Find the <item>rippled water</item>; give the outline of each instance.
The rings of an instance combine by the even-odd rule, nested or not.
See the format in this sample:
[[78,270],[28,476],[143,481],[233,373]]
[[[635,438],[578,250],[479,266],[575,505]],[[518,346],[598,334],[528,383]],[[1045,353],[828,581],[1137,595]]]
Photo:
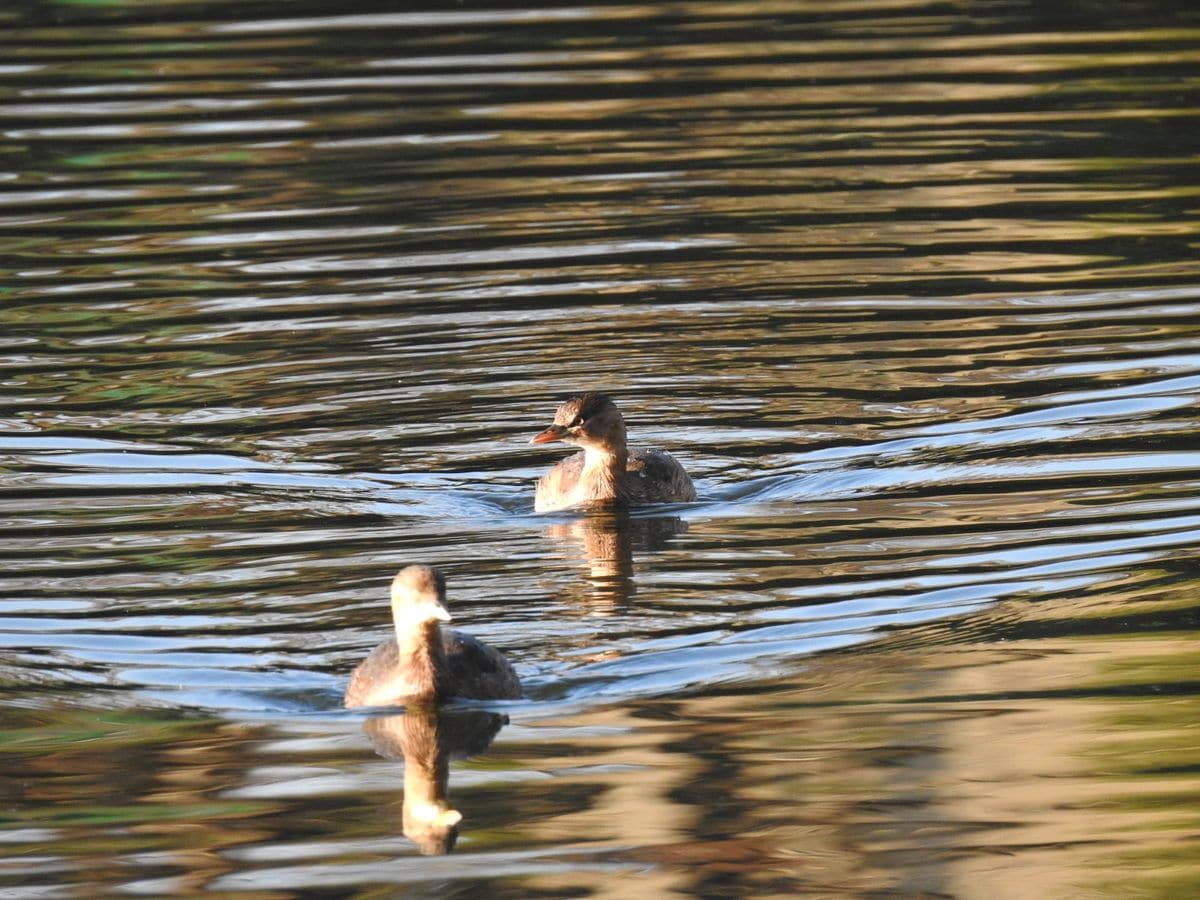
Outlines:
[[[463,6],[357,12],[326,4],[20,3],[5,10],[0,67],[0,516],[5,564],[0,579],[0,892],[17,896],[112,894],[547,896],[1187,896],[1200,892],[1199,602],[1200,576],[1200,257],[1197,253],[1200,15],[1188,5],[897,3]],[[514,659],[529,700],[371,718],[339,709],[348,671],[387,631],[386,583],[398,566],[420,560],[444,568],[456,621]],[[532,480],[561,454],[528,444],[564,394],[586,387],[614,394],[637,441],[669,448],[694,474],[701,502],[613,515],[532,515]],[[421,815],[430,806],[462,812],[457,831]]]

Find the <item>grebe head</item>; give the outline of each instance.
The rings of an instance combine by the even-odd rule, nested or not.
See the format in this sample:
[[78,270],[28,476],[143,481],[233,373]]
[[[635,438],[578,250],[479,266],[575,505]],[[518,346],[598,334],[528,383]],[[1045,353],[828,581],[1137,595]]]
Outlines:
[[440,572],[427,565],[411,565],[401,570],[394,578],[391,588],[391,604],[396,627],[417,626],[430,622],[448,622],[451,617],[445,606],[445,582]]
[[588,392],[570,397],[557,410],[553,424],[532,438],[531,443],[538,444],[561,441],[587,449],[591,448],[607,451],[624,449],[626,445],[626,431],[622,416],[613,401],[604,393]]

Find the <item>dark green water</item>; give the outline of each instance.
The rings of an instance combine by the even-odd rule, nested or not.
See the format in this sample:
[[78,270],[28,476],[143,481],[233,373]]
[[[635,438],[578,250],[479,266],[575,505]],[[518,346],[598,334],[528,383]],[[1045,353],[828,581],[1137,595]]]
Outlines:
[[[235,3],[11,3],[0,16],[0,895],[8,896],[869,897],[1185,897],[1200,893],[1200,422],[1199,14],[1187,4],[896,3],[398,7]],[[527,683],[528,701],[372,718],[339,709],[347,673],[387,631],[386,583],[399,566],[420,560],[444,569],[457,625],[505,650]],[[635,442],[667,447],[692,471],[702,502],[622,516],[533,516],[532,480],[561,454],[528,444],[565,393],[607,389],[623,408]],[[456,838],[420,819],[427,804],[461,812]]]

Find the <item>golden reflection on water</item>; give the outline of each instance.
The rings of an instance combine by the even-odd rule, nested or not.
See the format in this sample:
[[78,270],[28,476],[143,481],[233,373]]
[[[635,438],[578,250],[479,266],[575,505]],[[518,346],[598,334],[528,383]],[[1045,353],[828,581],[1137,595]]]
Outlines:
[[[727,879],[755,896],[792,896],[813,891],[866,896],[880,891],[972,897],[1122,895],[1128,867],[1161,873],[1136,879],[1140,890],[1197,882],[1200,864],[1183,850],[1195,840],[1198,748],[1188,737],[1200,706],[1187,691],[1200,660],[1193,641],[1167,635],[1084,634],[992,640],[988,619],[1009,632],[1016,610],[1000,609],[971,624],[976,640],[960,641],[952,624],[923,629],[934,645],[891,648],[886,640],[868,652],[825,657],[750,696],[740,692],[589,712],[558,725],[609,731],[555,761],[567,784],[599,786],[589,806],[556,815],[527,830],[534,839],[609,845],[620,858],[654,864],[655,871],[627,886],[627,896],[653,896],[663,889],[698,895]],[[542,889],[568,891],[579,883],[572,875],[537,878]],[[1119,622],[1123,601],[1115,595],[1099,621]],[[1176,703],[1160,702],[1177,684],[1185,690]]]

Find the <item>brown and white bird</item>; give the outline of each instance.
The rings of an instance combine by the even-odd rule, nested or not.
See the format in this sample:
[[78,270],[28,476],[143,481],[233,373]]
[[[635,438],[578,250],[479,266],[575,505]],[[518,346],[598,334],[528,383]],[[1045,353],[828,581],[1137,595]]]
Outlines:
[[440,572],[426,565],[412,565],[398,572],[391,585],[391,603],[395,635],[377,646],[353,672],[343,698],[345,707],[378,706],[406,702],[438,702],[456,697],[478,699],[514,699],[522,697],[521,683],[514,669],[499,651],[464,633],[440,627],[451,618],[445,604],[445,582]]
[[591,504],[617,504],[695,501],[697,497],[693,484],[683,468],[668,452],[652,449],[630,451],[627,445],[625,423],[617,407],[607,395],[593,391],[571,397],[558,408],[553,424],[532,438],[531,443],[539,444],[560,441],[581,447],[582,451],[560,462],[536,483],[535,511],[544,512]]

